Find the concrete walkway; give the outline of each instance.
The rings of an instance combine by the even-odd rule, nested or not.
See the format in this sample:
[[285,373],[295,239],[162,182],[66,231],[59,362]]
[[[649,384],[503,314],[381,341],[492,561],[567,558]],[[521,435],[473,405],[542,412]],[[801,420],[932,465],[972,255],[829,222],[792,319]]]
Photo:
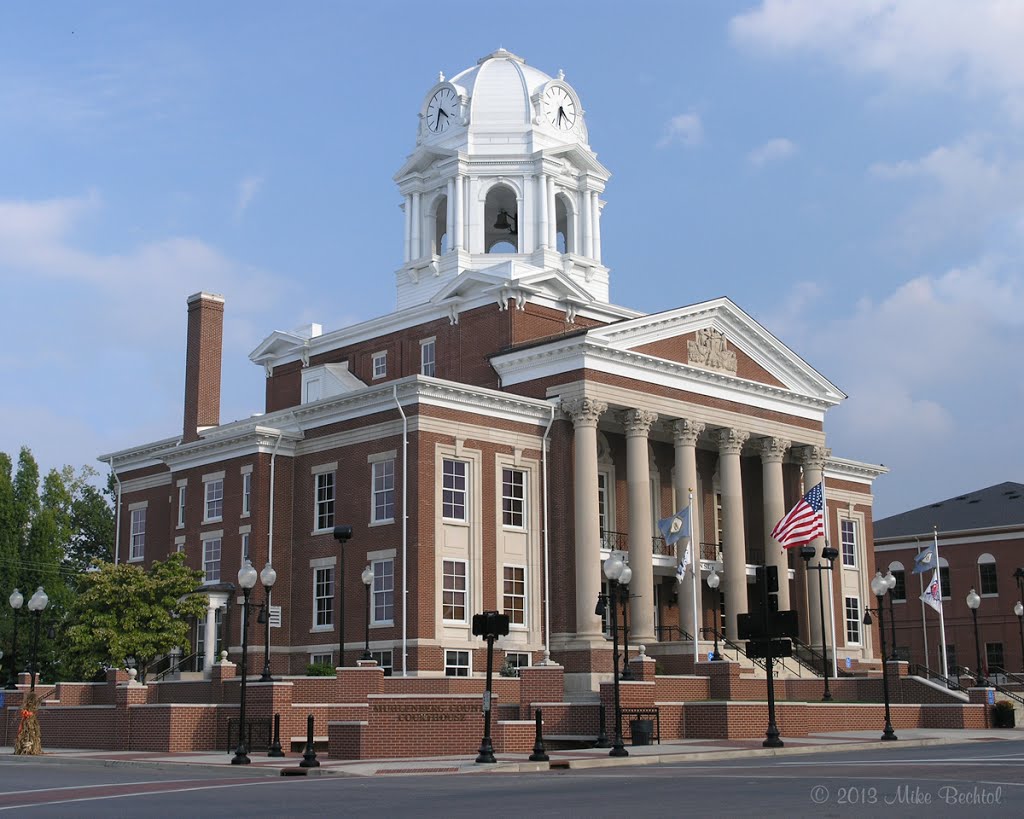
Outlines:
[[[206,769],[223,767],[226,773],[257,776],[306,775],[364,776],[522,772],[715,760],[817,754],[839,751],[859,750],[868,751],[896,745],[880,742],[880,730],[812,734],[806,737],[784,738],[785,747],[778,749],[763,748],[761,739],[737,740],[688,739],[647,746],[627,746],[629,757],[609,757],[607,749],[586,749],[548,752],[549,762],[529,762],[527,754],[499,754],[497,764],[476,764],[474,755],[454,757],[425,757],[415,759],[333,760],[320,753],[318,768],[299,768],[302,754],[292,753],[284,758],[272,759],[261,753],[250,754],[251,764],[247,766],[231,766],[232,754],[222,752],[162,753],[68,749],[49,749],[40,757],[14,756],[12,747],[0,748],[0,762],[29,764],[53,761],[83,765],[148,767],[158,766],[165,770],[198,765]],[[977,741],[997,741],[1024,738],[1024,729],[991,730],[907,729],[898,732],[898,746],[927,746]]]

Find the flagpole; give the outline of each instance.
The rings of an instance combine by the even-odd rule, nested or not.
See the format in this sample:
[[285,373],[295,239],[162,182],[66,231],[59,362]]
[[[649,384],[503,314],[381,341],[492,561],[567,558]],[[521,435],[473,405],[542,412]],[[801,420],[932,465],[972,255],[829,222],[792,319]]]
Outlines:
[[699,638],[700,628],[698,618],[697,593],[697,579],[701,572],[700,561],[699,542],[695,536],[695,518],[693,506],[693,492],[691,487],[689,491],[689,512],[690,534],[691,562],[690,568],[692,573],[691,584],[692,590],[693,626],[694,668],[696,674],[696,664],[700,659]]
[[937,526],[933,526],[934,549],[936,560],[936,565],[935,570],[939,576],[939,599],[940,605],[939,610],[943,675],[945,677],[949,675],[949,669],[944,621],[944,606],[942,602],[942,593],[941,574],[937,535]]
[[[830,628],[832,644],[832,671],[833,679],[838,679],[837,652],[837,647],[835,625],[832,563],[830,560],[827,588],[828,588]],[[829,524],[827,498],[825,488],[825,470],[823,465],[821,476],[824,544],[827,549],[829,543]],[[822,635],[823,640],[826,635]]]
[[[922,633],[923,633],[924,649],[925,668],[930,668],[929,659],[929,651],[927,637],[927,632],[925,606],[923,598],[924,591],[923,580],[923,573],[919,573],[919,579],[920,593],[919,598],[921,609]],[[917,545],[917,555],[920,555],[920,546],[918,540]],[[916,567],[916,557],[914,564]]]

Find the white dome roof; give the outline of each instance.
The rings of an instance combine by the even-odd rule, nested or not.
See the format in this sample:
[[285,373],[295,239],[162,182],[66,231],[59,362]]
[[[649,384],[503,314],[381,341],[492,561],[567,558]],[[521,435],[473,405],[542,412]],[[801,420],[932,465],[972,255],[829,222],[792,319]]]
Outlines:
[[477,65],[461,72],[449,81],[471,100],[469,116],[470,125],[505,126],[522,126],[531,124],[533,113],[531,96],[554,78],[526,64],[523,59],[502,48],[478,60]]

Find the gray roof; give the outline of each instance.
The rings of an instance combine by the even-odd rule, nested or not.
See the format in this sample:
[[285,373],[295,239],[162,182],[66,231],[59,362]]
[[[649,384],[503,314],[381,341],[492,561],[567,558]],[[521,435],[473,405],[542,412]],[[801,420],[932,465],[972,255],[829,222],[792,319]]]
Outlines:
[[1019,526],[1024,526],[1024,484],[1013,482],[1006,482],[968,493],[875,521],[873,525],[875,540],[925,534],[930,535],[935,526],[940,533],[947,532]]

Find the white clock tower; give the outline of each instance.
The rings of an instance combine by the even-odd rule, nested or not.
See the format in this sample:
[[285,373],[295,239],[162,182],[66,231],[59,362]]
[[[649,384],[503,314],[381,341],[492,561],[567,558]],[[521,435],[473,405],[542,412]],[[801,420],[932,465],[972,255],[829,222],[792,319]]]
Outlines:
[[608,271],[601,262],[601,195],[610,176],[589,146],[582,102],[561,71],[554,78],[526,64],[523,59],[501,48],[448,80],[442,75],[425,96],[419,115],[416,148],[394,177],[404,198],[405,230],[403,266],[396,272],[398,309],[459,298],[460,290],[492,289],[500,304],[509,296],[561,302],[571,315],[582,306],[609,303]]

